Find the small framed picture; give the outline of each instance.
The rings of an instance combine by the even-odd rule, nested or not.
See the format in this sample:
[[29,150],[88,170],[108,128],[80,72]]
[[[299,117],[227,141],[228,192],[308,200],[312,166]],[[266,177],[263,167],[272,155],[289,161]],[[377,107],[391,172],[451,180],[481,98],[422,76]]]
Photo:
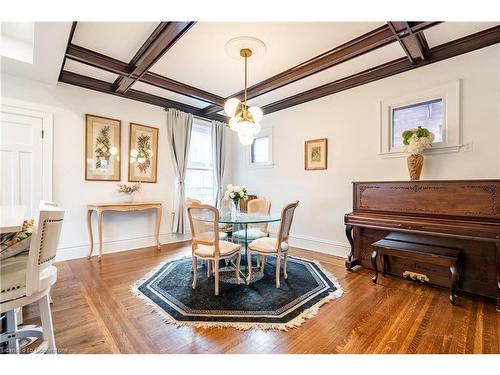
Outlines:
[[120,165],[121,137],[121,121],[109,118],[86,114],[85,147],[85,180],[96,181],[120,181],[121,176]]
[[327,137],[322,139],[318,139],[305,141],[305,170],[323,170],[327,169]]
[[157,183],[157,178],[158,143],[158,137],[159,129],[154,127],[147,126],[134,123],[130,123],[129,144],[129,158],[128,181],[132,182]]

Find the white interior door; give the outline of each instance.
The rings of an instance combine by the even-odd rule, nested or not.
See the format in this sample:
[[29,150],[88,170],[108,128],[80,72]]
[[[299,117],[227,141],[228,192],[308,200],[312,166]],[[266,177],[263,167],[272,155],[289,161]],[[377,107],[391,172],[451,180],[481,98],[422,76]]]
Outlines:
[[33,218],[43,196],[43,141],[42,134],[44,118],[6,111],[2,106],[0,121],[0,174],[1,180],[0,205],[22,205],[27,206],[26,219]]

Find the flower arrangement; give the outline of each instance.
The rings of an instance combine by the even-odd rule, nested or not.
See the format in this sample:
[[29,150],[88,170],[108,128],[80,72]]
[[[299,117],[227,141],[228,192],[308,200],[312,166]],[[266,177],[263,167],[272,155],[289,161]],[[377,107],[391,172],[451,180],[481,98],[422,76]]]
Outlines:
[[227,200],[232,198],[233,202],[237,202],[241,199],[246,200],[248,199],[247,188],[245,185],[238,186],[230,184],[228,184],[223,198]]
[[434,134],[427,129],[420,126],[418,128],[410,129],[403,132],[402,135],[404,148],[409,154],[414,155],[421,155],[425,149],[431,147],[434,140]]
[[122,184],[118,184],[120,194],[121,193],[132,194],[132,193],[140,191],[141,187],[141,186],[140,182],[132,185]]

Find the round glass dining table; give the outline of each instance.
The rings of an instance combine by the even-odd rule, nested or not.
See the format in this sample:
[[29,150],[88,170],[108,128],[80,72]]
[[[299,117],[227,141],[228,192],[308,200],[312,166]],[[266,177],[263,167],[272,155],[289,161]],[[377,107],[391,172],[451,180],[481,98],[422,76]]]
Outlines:
[[240,241],[243,246],[244,252],[245,250],[245,255],[242,260],[241,264],[244,268],[243,274],[245,277],[248,275],[247,254],[247,247],[249,242],[248,235],[248,226],[252,224],[264,224],[268,223],[279,222],[282,218],[278,215],[268,214],[250,213],[245,212],[235,213],[221,211],[219,219],[219,223],[224,224],[233,224],[233,232],[240,230],[240,228],[244,230],[245,235]]

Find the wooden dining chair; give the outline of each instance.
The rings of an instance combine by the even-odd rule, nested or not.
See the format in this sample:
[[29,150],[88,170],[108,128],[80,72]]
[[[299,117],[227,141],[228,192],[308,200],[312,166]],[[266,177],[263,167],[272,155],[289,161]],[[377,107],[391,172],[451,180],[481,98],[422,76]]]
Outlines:
[[252,267],[251,266],[252,263],[251,258],[253,253],[265,256],[264,257],[261,268],[263,272],[265,265],[265,260],[267,256],[276,256],[276,288],[280,288],[281,258],[282,254],[284,257],[283,271],[285,279],[287,279],[287,259],[289,246],[288,243],[290,230],[292,223],[295,210],[299,204],[299,200],[284,207],[281,213],[281,219],[279,229],[276,238],[268,237],[259,238],[253,241],[248,245],[247,254],[248,269],[249,271],[246,281],[248,285],[251,280]]
[[219,295],[219,260],[236,257],[236,267],[235,274],[238,285],[240,280],[240,265],[241,257],[239,245],[228,241],[220,240],[218,227],[219,221],[219,212],[215,207],[208,205],[197,204],[188,206],[188,215],[191,228],[192,238],[193,281],[192,286],[195,290],[197,279],[197,259],[207,260],[208,262],[212,261],[214,266],[215,288],[215,295]]

